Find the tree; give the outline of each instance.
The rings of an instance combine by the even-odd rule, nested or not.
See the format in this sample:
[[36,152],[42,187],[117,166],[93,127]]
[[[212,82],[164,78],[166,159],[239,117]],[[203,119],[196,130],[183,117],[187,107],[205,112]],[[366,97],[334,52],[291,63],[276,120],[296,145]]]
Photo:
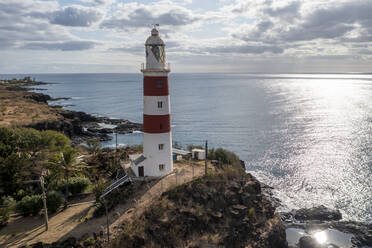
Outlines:
[[91,138],[93,139],[88,139],[86,142],[89,153],[95,155],[99,152],[101,148],[101,144],[99,140],[97,139]]
[[67,137],[60,133],[53,131],[40,131],[30,128],[16,129],[20,138],[18,144],[20,150],[30,161],[32,166],[35,167],[39,164],[37,163],[45,161],[46,157],[49,153],[56,152],[63,150],[68,145],[69,141]]
[[24,168],[27,162],[19,151],[18,142],[20,137],[14,130],[6,128],[0,128],[0,193],[3,195],[14,195],[22,184],[22,179],[24,175]]
[[81,168],[82,162],[78,160],[77,156],[78,154],[76,150],[71,147],[66,147],[63,151],[58,154],[49,161],[49,168],[61,178],[65,177],[66,181],[65,190],[66,195],[65,196],[65,207],[67,207],[68,201],[68,190],[69,178],[73,172],[74,173],[79,172]]

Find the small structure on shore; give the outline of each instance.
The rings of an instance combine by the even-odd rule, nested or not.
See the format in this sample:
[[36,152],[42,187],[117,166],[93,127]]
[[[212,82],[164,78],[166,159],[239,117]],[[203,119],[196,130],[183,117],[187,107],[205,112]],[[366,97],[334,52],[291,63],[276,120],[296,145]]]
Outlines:
[[200,149],[194,148],[191,153],[192,153],[192,158],[196,160],[204,160],[206,155],[205,156],[205,151],[204,149]]
[[160,177],[173,172],[172,145],[171,121],[170,114],[170,102],[168,76],[170,69],[166,64],[165,53],[165,42],[160,38],[158,30],[154,27],[151,32],[151,36],[147,39],[145,44],[146,54],[146,64],[143,64],[141,70],[144,77],[143,81],[144,93],[143,102],[144,106],[143,115],[143,154],[131,162],[131,167],[136,176],[142,177],[145,176]]

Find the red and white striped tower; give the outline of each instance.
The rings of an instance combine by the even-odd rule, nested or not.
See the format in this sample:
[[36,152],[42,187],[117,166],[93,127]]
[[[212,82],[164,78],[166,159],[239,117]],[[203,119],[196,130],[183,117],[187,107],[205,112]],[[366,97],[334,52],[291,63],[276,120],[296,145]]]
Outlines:
[[139,166],[143,166],[143,169],[138,167],[138,176],[163,176],[170,173],[173,169],[172,148],[171,117],[170,119],[170,100],[168,78],[169,68],[166,64],[165,49],[165,43],[160,37],[157,29],[153,28],[151,32],[151,36],[147,39],[145,44],[146,52],[146,66],[143,65],[141,70],[144,76],[143,84],[144,92],[143,134],[143,151],[144,161]]

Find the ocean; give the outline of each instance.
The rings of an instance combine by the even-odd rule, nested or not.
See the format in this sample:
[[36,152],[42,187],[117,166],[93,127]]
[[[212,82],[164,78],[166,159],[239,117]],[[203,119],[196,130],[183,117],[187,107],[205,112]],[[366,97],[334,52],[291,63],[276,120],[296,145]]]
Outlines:
[[[185,74],[171,73],[170,78],[173,140],[184,147],[188,144],[201,145],[208,139],[209,147],[222,147],[235,152],[246,162],[247,171],[253,174],[259,179],[275,188],[275,194],[283,203],[282,210],[323,205],[341,210],[345,219],[372,222],[372,74],[224,74],[220,73],[204,74]],[[101,116],[127,119],[137,122],[142,122],[142,74],[38,74],[30,76],[39,81],[54,83],[36,87],[46,89],[45,93],[55,97],[71,97],[71,99],[52,103],[62,105],[67,109],[82,111]],[[119,135],[118,142],[122,144],[140,144],[142,140],[141,132],[127,135]],[[22,77],[25,75],[0,75],[0,78]],[[112,146],[115,141],[109,141],[104,146]]]

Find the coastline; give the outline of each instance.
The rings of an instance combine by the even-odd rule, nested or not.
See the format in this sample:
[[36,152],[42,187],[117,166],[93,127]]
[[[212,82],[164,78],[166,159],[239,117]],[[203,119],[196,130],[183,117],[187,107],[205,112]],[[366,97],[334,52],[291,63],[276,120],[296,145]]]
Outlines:
[[[48,95],[35,92],[30,92],[31,88],[21,88],[21,86],[17,86],[12,89],[6,88],[7,92],[19,92],[19,97],[26,101],[25,103],[33,103],[34,109],[39,108],[46,110],[45,116],[50,117],[49,113],[56,115],[52,118],[45,118],[30,124],[22,125],[22,119],[19,123],[15,123],[15,127],[31,127],[40,130],[50,129],[62,132],[69,136],[74,144],[78,144],[87,138],[97,138],[103,141],[109,138],[108,134],[115,132],[129,133],[135,131],[139,131],[141,124],[133,123],[129,121],[117,119],[111,119],[104,117],[96,117],[83,112],[66,110],[62,109],[61,107],[48,105],[48,102],[54,100]],[[370,224],[359,222],[347,222],[340,220],[328,220],[324,218],[303,220],[294,218],[295,214],[282,213],[282,219],[286,224],[286,229],[295,228],[303,230],[308,236],[311,235],[310,227],[316,230],[334,229],[338,230],[342,230],[346,233],[353,233],[358,240],[354,242],[362,245],[371,245],[372,233]],[[100,123],[115,125],[115,128],[106,128],[101,126]],[[362,233],[363,236],[357,236],[358,233]],[[118,129],[117,125],[124,125]],[[25,86],[28,87],[32,86],[32,84]]]
[[51,101],[56,101],[64,99],[69,99],[64,97],[54,98],[46,94],[31,91],[37,89],[31,87],[38,85],[45,85],[50,83],[33,81],[26,77],[26,78],[18,80],[0,80],[0,96],[2,100],[0,125],[11,127],[22,127],[33,128],[39,130],[52,130],[62,132],[70,138],[73,145],[81,144],[85,139],[94,138],[104,142],[113,139],[108,135],[114,133],[125,134],[142,130],[142,124],[132,122],[128,120],[94,116],[81,111],[76,111],[63,109],[62,106],[52,106],[48,104]]

